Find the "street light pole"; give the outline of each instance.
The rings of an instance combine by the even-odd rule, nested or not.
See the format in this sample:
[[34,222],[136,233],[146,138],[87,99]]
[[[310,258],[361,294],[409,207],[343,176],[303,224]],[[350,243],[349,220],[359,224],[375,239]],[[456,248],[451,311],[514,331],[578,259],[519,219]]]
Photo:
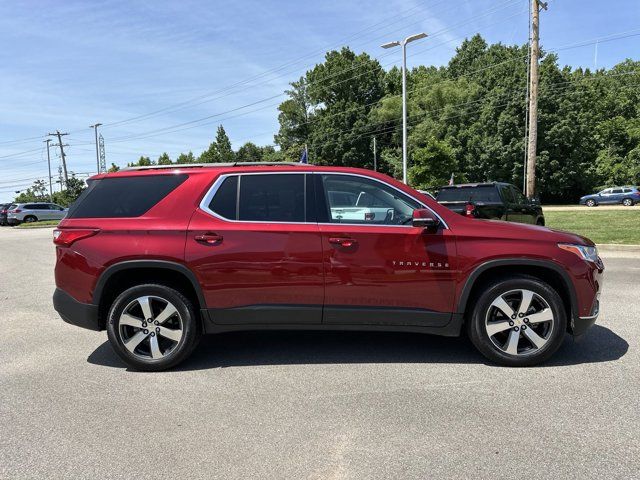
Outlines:
[[406,47],[408,43],[427,37],[426,33],[422,32],[408,37],[401,41],[390,42],[380,46],[386,49],[398,46],[402,46],[402,111],[403,129],[402,136],[403,140],[402,145],[403,169],[403,183],[407,184],[408,181],[407,176],[408,161],[407,160],[407,99],[406,76]]
[[97,123],[88,127],[94,129],[95,139],[96,156],[97,168],[97,172],[99,175],[100,171],[100,161],[99,156],[98,135],[98,130],[97,132],[98,127],[102,125],[101,123]]

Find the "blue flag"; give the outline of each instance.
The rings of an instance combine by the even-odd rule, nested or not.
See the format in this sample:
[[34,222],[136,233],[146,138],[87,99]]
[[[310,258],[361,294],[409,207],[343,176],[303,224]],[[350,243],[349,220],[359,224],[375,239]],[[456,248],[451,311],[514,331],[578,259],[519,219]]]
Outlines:
[[308,155],[306,147],[305,147],[300,158],[299,163],[306,164],[308,163]]

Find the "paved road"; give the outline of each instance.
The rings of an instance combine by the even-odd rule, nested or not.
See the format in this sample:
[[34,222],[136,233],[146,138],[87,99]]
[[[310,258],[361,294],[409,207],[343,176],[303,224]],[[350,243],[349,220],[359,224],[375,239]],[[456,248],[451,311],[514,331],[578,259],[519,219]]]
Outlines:
[[206,338],[193,359],[178,370],[156,374],[129,372],[110,350],[105,334],[81,330],[63,323],[51,308],[54,253],[49,229],[25,231],[2,228],[0,232],[0,328],[0,478],[90,478],[317,479],[534,478],[640,478],[640,333],[640,259],[612,258],[607,261],[608,274],[601,321],[579,345],[568,339],[551,363],[539,368],[509,369],[487,365],[465,340],[414,335],[338,333],[232,334]]

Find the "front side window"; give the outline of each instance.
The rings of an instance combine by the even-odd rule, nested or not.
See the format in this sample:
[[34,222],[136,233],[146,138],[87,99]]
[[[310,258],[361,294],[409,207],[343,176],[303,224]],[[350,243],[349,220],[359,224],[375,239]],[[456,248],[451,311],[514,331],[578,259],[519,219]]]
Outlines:
[[520,204],[525,204],[527,203],[527,199],[521,191],[513,187],[511,187],[515,201],[515,203]]
[[322,175],[325,198],[327,205],[329,222],[370,225],[411,225],[413,210],[422,207],[419,203],[408,196],[383,183],[363,177],[358,177],[347,175]]

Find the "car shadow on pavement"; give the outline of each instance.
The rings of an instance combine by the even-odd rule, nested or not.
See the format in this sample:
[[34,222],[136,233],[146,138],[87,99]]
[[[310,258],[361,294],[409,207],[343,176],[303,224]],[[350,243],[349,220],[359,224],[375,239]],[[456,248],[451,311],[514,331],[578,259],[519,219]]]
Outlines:
[[[374,332],[319,332],[307,331],[263,332],[239,332],[205,336],[191,357],[172,371],[184,371],[215,368],[270,365],[365,363],[471,363],[493,365],[477,352],[466,337],[450,338],[419,334]],[[628,351],[628,342],[607,328],[596,325],[577,343],[568,334],[562,347],[543,367],[603,362],[617,360]],[[127,368],[117,356],[108,343],[104,342],[87,359],[88,363],[117,368]]]

